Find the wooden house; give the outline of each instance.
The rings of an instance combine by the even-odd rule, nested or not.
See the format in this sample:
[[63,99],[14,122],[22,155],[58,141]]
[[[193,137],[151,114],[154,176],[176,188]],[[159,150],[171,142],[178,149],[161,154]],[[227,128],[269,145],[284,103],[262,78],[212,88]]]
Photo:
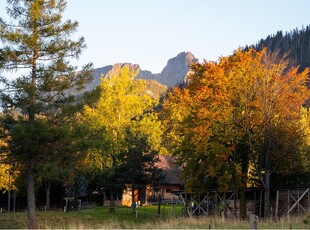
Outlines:
[[[178,199],[177,195],[173,194],[173,192],[183,189],[183,182],[179,179],[180,171],[179,167],[175,164],[174,159],[172,156],[159,155],[159,162],[156,163],[157,168],[162,170],[163,179],[159,183],[146,185],[136,190],[134,195],[135,201],[141,205],[158,202],[159,200],[166,201],[170,201],[174,199]],[[132,194],[130,188],[124,190],[122,197],[122,205],[127,206],[131,206],[132,202]]]

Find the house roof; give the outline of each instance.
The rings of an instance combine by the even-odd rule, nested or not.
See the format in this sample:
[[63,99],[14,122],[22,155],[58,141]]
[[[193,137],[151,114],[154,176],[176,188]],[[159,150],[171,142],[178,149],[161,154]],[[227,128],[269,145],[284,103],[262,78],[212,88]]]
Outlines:
[[159,155],[159,160],[156,164],[157,168],[162,169],[162,170],[164,177],[164,183],[167,184],[173,184],[177,185],[184,184],[180,178],[180,174],[181,172],[180,168],[176,165],[175,160],[175,158],[171,156],[161,155]]
[[66,186],[65,196],[68,197],[77,197],[81,198],[82,197],[86,197],[88,195],[87,192],[87,188],[85,182],[85,178],[83,176],[79,176],[75,182],[76,183],[71,183]]

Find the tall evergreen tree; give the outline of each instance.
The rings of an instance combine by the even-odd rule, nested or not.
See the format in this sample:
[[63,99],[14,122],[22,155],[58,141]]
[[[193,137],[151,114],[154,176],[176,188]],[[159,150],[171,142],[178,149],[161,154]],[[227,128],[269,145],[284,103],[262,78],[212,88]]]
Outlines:
[[120,179],[123,186],[129,185],[131,186],[126,188],[131,191],[132,198],[132,202],[131,206],[133,211],[135,210],[135,191],[141,188],[145,188],[147,184],[151,184],[155,181],[162,179],[162,174],[161,170],[157,168],[156,164],[159,160],[158,155],[156,151],[152,150],[151,144],[147,135],[142,132],[133,131],[128,128],[125,135],[125,141],[128,148],[124,149],[119,156],[119,165],[116,169],[116,176]]
[[[23,71],[16,71],[16,78],[11,80],[1,75],[1,81],[5,86],[1,91],[1,95],[4,111],[10,114],[10,111],[17,110],[23,114],[22,120],[23,124],[17,127],[25,132],[29,132],[28,142],[20,141],[12,142],[15,146],[15,154],[19,155],[19,159],[26,165],[27,177],[27,196],[29,228],[37,228],[35,213],[35,194],[34,187],[35,175],[34,171],[41,152],[35,147],[39,146],[42,138],[48,142],[48,140],[38,136],[34,133],[43,126],[35,126],[47,120],[58,118],[61,113],[67,105],[74,105],[77,93],[91,77],[90,70],[91,64],[85,65],[81,71],[76,72],[76,67],[70,64],[69,58],[78,58],[85,46],[84,38],[80,38],[76,41],[70,40],[70,34],[76,31],[78,23],[68,20],[64,22],[62,19],[62,14],[66,7],[66,2],[63,0],[7,0],[7,12],[12,21],[8,22],[0,18],[0,38],[2,42],[0,50],[0,64],[1,72],[8,70],[12,71],[23,69]],[[29,146],[26,148],[19,148],[24,145]]]
[[[249,46],[259,51],[267,48],[268,52],[274,53],[277,52],[281,57],[285,57],[289,63],[295,67],[299,67],[299,72],[302,72],[306,67],[310,67],[310,45],[309,41],[310,37],[310,27],[309,25],[298,30],[297,28],[289,32],[285,32],[279,31],[275,34],[267,36],[265,39],[261,39],[256,45]],[[249,48],[247,45],[244,50],[248,50]]]

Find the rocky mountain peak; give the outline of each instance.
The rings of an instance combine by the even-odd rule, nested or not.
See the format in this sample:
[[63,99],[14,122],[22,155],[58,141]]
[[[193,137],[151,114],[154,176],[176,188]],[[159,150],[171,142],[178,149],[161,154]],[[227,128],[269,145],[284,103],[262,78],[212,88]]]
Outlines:
[[161,72],[161,73],[154,74],[149,71],[143,70],[140,71],[137,77],[143,79],[148,79],[155,80],[164,85],[171,87],[178,85],[186,81],[186,77],[190,69],[189,66],[192,62],[198,62],[198,58],[197,60],[192,53],[188,52],[182,52],[177,55],[177,56],[172,58],[168,60],[167,64]]
[[85,91],[90,91],[94,89],[95,87],[99,85],[101,76],[109,77],[110,76],[117,72],[122,68],[126,66],[127,67],[128,67],[131,72],[135,72],[139,73],[140,69],[140,67],[138,64],[124,63],[115,63],[117,64],[105,66],[100,68],[93,69],[93,78],[92,82],[87,85]]
[[180,84],[186,81],[186,77],[189,72],[189,66],[192,62],[196,62],[198,61],[191,52],[180,52],[177,56],[172,58],[168,60],[167,64],[161,72],[155,74],[147,70],[142,70],[138,64],[124,63],[118,63],[113,65],[109,65],[101,68],[97,68],[93,70],[93,81],[85,87],[87,92],[95,88],[100,82],[100,77],[103,75],[108,77],[116,72],[120,69],[126,66],[130,69],[131,72],[137,72],[137,78],[148,80],[154,80],[168,87],[172,87]]
[[170,65],[184,64],[188,65],[195,59],[194,55],[190,52],[182,52],[180,53],[175,57],[168,60],[167,65],[167,66]]
[[189,67],[192,62],[198,62],[198,58],[197,60],[192,53],[188,52],[182,52],[175,57],[168,60],[167,64],[164,68],[160,74],[159,78],[158,76],[158,81],[163,84],[169,86],[167,87],[175,86],[185,81],[186,77],[190,69]]

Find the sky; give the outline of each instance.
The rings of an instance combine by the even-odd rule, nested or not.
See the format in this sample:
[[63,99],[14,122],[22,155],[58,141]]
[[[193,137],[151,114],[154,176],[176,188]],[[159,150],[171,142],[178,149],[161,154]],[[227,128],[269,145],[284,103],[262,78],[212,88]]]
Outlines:
[[[79,28],[74,36],[82,36],[86,39],[87,48],[74,64],[81,66],[89,62],[93,63],[95,68],[122,62],[128,62],[140,65],[142,69],[151,71],[155,73],[161,72],[169,59],[184,51],[192,52],[199,61],[207,60],[215,61],[221,56],[231,55],[236,48],[257,43],[261,39],[275,33],[280,30],[284,31],[290,31],[297,28],[299,29],[310,24],[310,1],[306,0],[86,0],[67,0],[67,8],[63,18],[79,21]],[[4,0],[0,0],[0,14],[5,13]]]

